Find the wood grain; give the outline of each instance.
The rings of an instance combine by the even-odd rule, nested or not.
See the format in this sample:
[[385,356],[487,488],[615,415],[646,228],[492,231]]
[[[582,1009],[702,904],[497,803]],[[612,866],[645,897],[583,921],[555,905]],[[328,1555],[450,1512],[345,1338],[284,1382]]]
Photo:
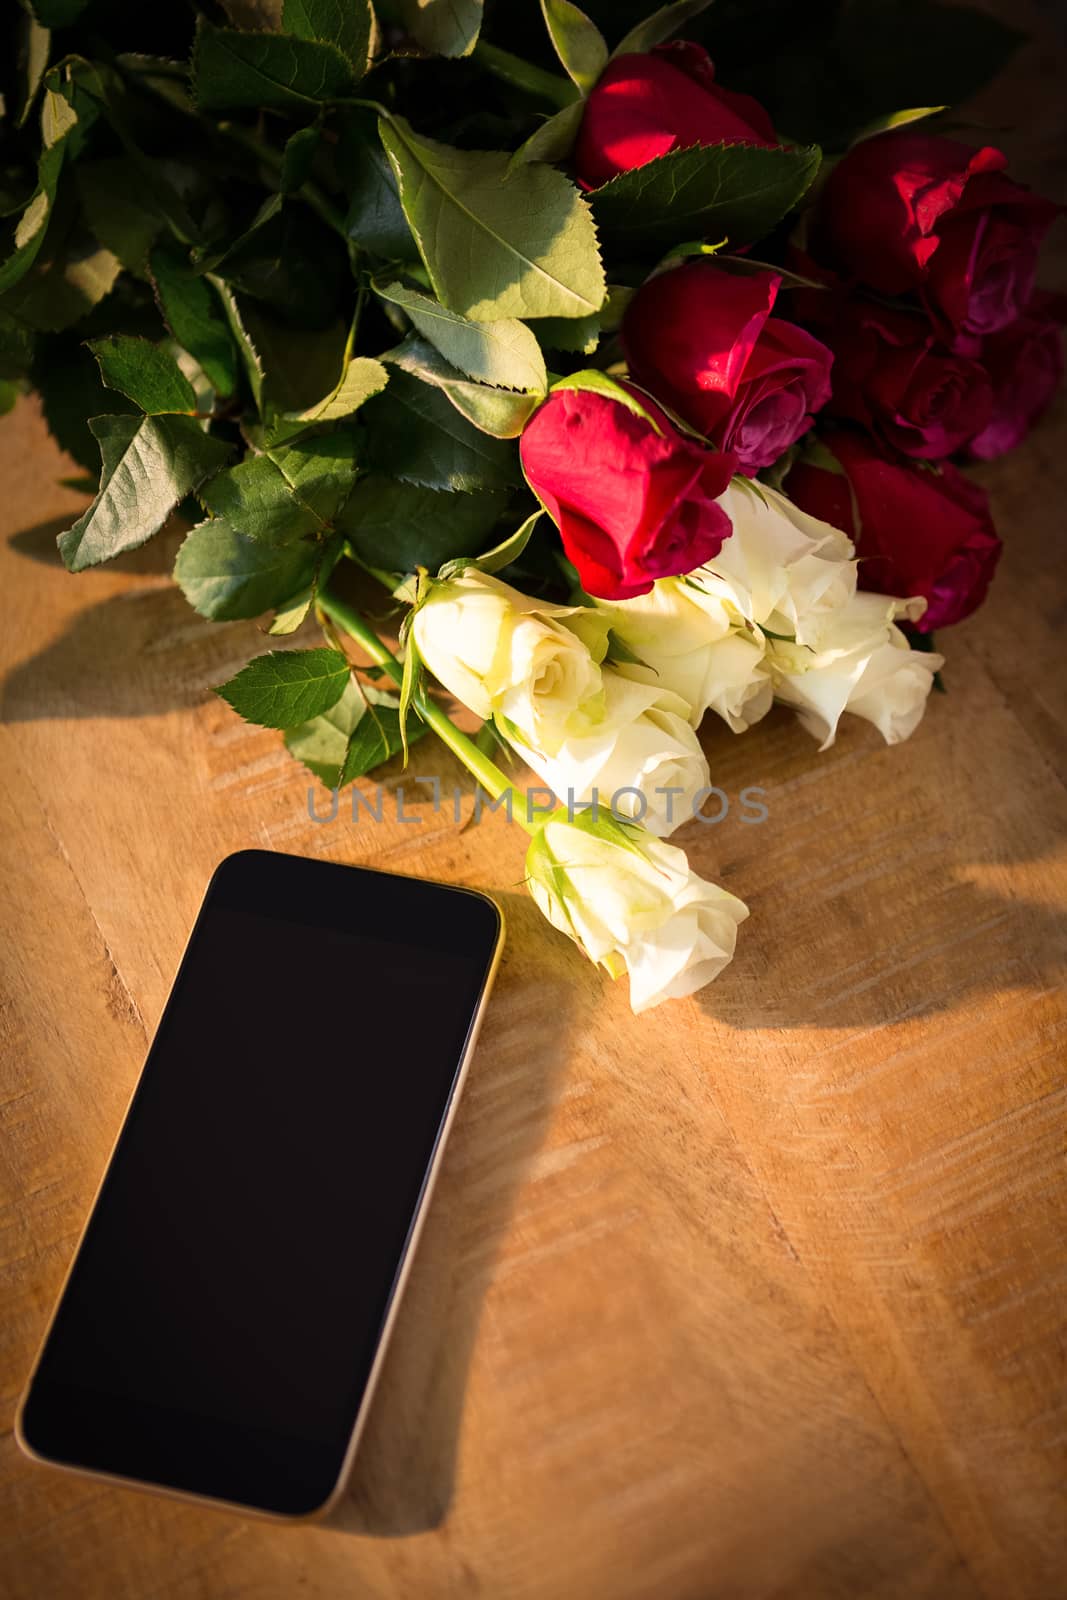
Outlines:
[[[689,825],[680,837],[697,868],[741,893],[753,908],[735,965],[715,987],[642,1020],[543,923],[521,890],[521,842],[498,817],[462,830],[407,783],[413,825],[310,821],[305,777],[272,734],[245,727],[208,690],[261,647],[254,624],[204,625],[168,582],[171,535],[115,567],[71,578],[55,562],[54,535],[81,507],[30,401],[1,425],[5,689],[3,773],[2,1243],[0,1593],[12,1600],[261,1600],[480,1596],[530,1600],[1055,1600],[1067,1569],[1065,1311],[1065,691],[1062,658],[1067,411],[1062,403],[1019,454],[985,471],[1008,547],[988,608],[946,638],[949,686],[909,745],[887,751],[867,724],[851,725],[826,756],[783,714],[741,739],[713,729],[706,740],[716,780],[730,795],[755,782],[767,788],[768,822]],[[285,1530],[66,1478],[21,1460],[9,1435],[14,1403],[165,996],[206,878],[222,854],[250,844],[389,866],[490,888],[505,900],[511,938],[348,1502],[331,1526]],[[1012,157],[1047,192],[1065,193],[1050,56],[1030,46],[985,102],[993,123],[1027,108]],[[435,752],[431,768],[470,790],[449,757]]]

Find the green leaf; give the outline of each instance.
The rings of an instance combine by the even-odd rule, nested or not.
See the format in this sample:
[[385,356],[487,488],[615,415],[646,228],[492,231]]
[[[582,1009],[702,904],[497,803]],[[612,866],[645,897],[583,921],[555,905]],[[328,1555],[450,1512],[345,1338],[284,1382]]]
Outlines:
[[[230,266],[248,244],[255,245],[258,233],[279,216],[285,204],[285,197],[279,193],[271,193],[263,200],[252,219],[234,237],[229,239],[219,248],[194,250],[192,259],[196,270],[204,276],[213,273],[222,265]],[[228,271],[222,275],[227,281],[231,280],[232,274]]]
[[590,195],[597,223],[618,249],[662,248],[701,234],[718,239],[726,235],[734,245],[760,238],[797,204],[815,177],[822,155],[817,148],[762,147],[739,145],[717,145],[676,150],[617,176]]
[[318,403],[323,395],[332,391],[344,359],[348,325],[339,318],[321,328],[298,327],[251,301],[239,300],[239,315],[262,371],[261,412],[264,417],[273,420],[277,415],[302,411]]
[[492,574],[502,570],[516,560],[525,549],[540,518],[543,514],[543,509],[538,509],[527,518],[514,533],[497,545],[476,558],[474,564],[482,571]]
[[596,350],[601,330],[601,313],[595,313],[587,317],[570,319],[554,318],[536,319],[531,322],[531,329],[542,346],[551,349],[590,355]]
[[35,340],[32,333],[0,310],[0,377],[8,379],[22,378],[29,373],[34,359]]
[[41,332],[58,332],[80,321],[111,292],[121,271],[121,264],[109,250],[95,246],[90,237],[78,228],[65,237],[58,235],[55,249],[47,247],[35,266],[5,298],[5,307],[28,327]]
[[435,572],[446,560],[479,553],[506,503],[503,493],[486,491],[476,494],[440,492],[373,475],[360,479],[337,521],[359,560],[369,567],[390,571],[413,572],[421,565]]
[[31,0],[30,8],[35,18],[41,26],[54,29],[67,26],[77,18],[85,8],[89,0]]
[[149,254],[164,223],[156,211],[143,172],[137,163],[125,157],[107,157],[96,160],[79,160],[74,169],[74,177],[86,222],[97,240],[117,257],[124,268],[142,278],[148,275]]
[[657,45],[672,37],[687,22],[705,10],[711,4],[711,0],[674,0],[643,20],[627,33],[612,53],[613,58],[625,54],[650,52]]
[[337,45],[279,34],[247,32],[218,28],[201,19],[193,49],[192,77],[195,100],[203,111],[268,106],[278,109],[304,111],[349,93],[354,85],[350,65]]
[[233,394],[238,378],[237,352],[226,316],[212,286],[194,272],[174,248],[160,245],[150,255],[150,270],[158,304],[165,321],[178,343],[198,361],[219,394],[225,398]]
[[470,54],[477,42],[482,20],[483,0],[394,0],[393,9],[406,32],[427,52],[448,57],[462,57]]
[[519,147],[511,158],[510,165],[515,166],[530,162],[540,162],[552,164],[564,164],[570,156],[583,119],[585,102],[579,98],[546,119]]
[[380,473],[427,488],[452,491],[511,487],[520,481],[516,451],[510,443],[488,437],[464,418],[438,388],[400,370],[395,370],[387,389],[366,406],[361,416],[367,431],[367,459]]
[[471,381],[444,359],[432,345],[415,335],[411,335],[392,351],[383,355],[383,360],[440,389],[456,409],[479,430],[497,438],[508,439],[518,437],[540,402],[540,396],[494,388]]
[[17,63],[19,72],[19,91],[16,105],[12,108],[15,113],[16,127],[24,126],[33,107],[47,68],[51,44],[50,31],[29,13],[18,19]]
[[201,491],[200,499],[212,516],[224,518],[245,536],[275,547],[290,545],[322,529],[322,519],[296,495],[280,469],[267,455],[249,456],[236,466],[216,475]]
[[395,174],[378,136],[377,123],[364,111],[351,111],[342,116],[338,166],[346,181],[349,205],[345,220],[346,233],[361,247],[385,258],[412,261],[418,260],[418,250],[401,206]]
[[113,335],[89,342],[89,348],[99,364],[102,380],[107,387],[125,395],[147,413],[154,415],[170,413],[194,413],[198,410],[195,392],[173,358],[164,350],[144,338],[124,335]]
[[66,566],[77,572],[139,546],[160,529],[182,500],[223,464],[231,447],[205,433],[195,420],[186,416],[120,416],[93,417],[89,426],[101,446],[101,488],[91,505],[71,528],[59,536],[58,545]]
[[227,518],[218,517],[198,525],[189,533],[178,554],[174,572],[175,579],[193,608],[211,620],[231,620],[255,617],[284,602],[313,577],[319,555],[314,544],[302,542],[279,547],[237,532]]
[[279,606],[267,630],[269,636],[287,636],[295,632],[305,621],[310,611],[316,588],[313,583],[304,586],[299,592]]
[[290,729],[322,715],[338,702],[351,679],[350,665],[345,655],[336,649],[318,648],[305,650],[272,651],[251,661],[230,680],[214,690],[247,722],[274,729]]
[[541,9],[556,53],[568,74],[583,93],[588,93],[607,64],[608,50],[602,34],[592,21],[570,0],[541,0]]
[[598,309],[604,297],[605,283],[591,213],[573,184],[553,168],[537,163],[514,166],[508,153],[461,150],[417,136],[403,118],[393,117],[380,123],[381,139],[397,174],[401,201],[438,299],[448,307],[476,320],[534,316],[584,316]]
[[331,522],[347,499],[356,480],[356,433],[343,429],[332,433],[303,438],[284,445],[272,446],[267,453],[297,497],[325,522]]
[[458,368],[474,381],[495,387],[543,395],[547,387],[547,375],[541,350],[532,332],[517,319],[474,322],[448,309],[430,297],[393,282],[374,288],[380,297],[402,308],[418,330],[454,368]]
[[380,361],[366,357],[355,357],[349,361],[333,391],[316,405],[298,414],[299,420],[311,423],[334,421],[351,415],[368,400],[383,390],[388,380],[388,372]]
[[880,133],[903,127],[938,114],[946,110],[946,104],[933,106],[918,107],[892,112],[874,119],[857,132],[850,142],[850,148]]
[[39,396],[49,432],[60,448],[72,456],[94,479],[91,491],[95,495],[100,465],[100,447],[86,420],[105,414],[133,414],[137,409],[121,395],[104,388],[97,364],[82,343],[73,334],[40,337],[34,357],[31,376],[33,386]]
[[391,697],[364,686],[362,694],[369,702],[351,736],[336,786],[342,787],[380,766],[403,750],[406,756],[411,745],[423,737],[429,731],[423,724],[410,722],[402,728],[400,711]]
[[[329,711],[286,733],[285,742],[289,751],[329,788],[341,788],[399,753],[402,747],[396,697],[366,685],[361,685],[350,678],[342,696]],[[429,731],[423,726],[413,723],[408,736],[410,744]]]
[[357,78],[363,76],[367,68],[372,26],[372,16],[369,0],[283,0],[282,27],[284,32],[308,40],[315,40],[335,45],[343,54],[354,69]]
[[280,190],[284,194],[295,192],[309,179],[321,139],[321,129],[315,125],[297,130],[287,141],[283,153],[282,166],[278,181]]
[[65,140],[45,148],[38,164],[37,185],[20,218],[14,233],[14,251],[0,267],[0,293],[5,293],[21,280],[34,263],[44,242],[64,158]]
[[333,567],[343,551],[344,541],[342,534],[334,534],[319,543],[317,562],[310,581],[302,586],[298,592],[278,604],[274,616],[266,632],[271,636],[286,636],[295,632],[308,616],[320,588],[327,580]]
[[265,378],[264,366],[257,348],[250,334],[236,297],[230,287],[220,279],[212,275],[207,280],[217,294],[230,333],[239,353],[257,411],[262,414],[264,407],[263,393]]

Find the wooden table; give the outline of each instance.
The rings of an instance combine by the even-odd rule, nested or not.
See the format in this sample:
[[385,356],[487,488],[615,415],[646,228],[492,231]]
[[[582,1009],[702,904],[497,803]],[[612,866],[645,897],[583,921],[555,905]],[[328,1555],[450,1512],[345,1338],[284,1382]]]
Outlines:
[[[1063,964],[1066,679],[1054,630],[1063,617],[1067,407],[1012,458],[986,471],[1008,548],[988,609],[946,637],[948,686],[909,745],[888,751],[868,725],[853,722],[826,756],[782,713],[743,738],[708,731],[715,780],[734,798],[745,783],[766,787],[769,821],[684,830],[696,868],[741,893],[753,908],[733,968],[704,995],[634,1020],[625,999],[544,924],[521,890],[522,841],[497,817],[464,831],[414,798],[417,825],[314,824],[306,812],[307,779],[272,734],[243,725],[209,691],[262,646],[254,624],[205,625],[167,580],[174,539],[75,580],[57,565],[53,540],[84,502],[56,480],[68,471],[28,401],[0,426],[6,678],[3,774],[3,1293],[0,1593],[12,1600],[432,1599],[521,1600],[1053,1600],[1067,1592]],[[162,1005],[206,878],[222,854],[250,843],[485,885],[505,901],[511,938],[349,1501],[335,1525],[288,1530],[70,1479],[23,1461],[9,1433],[14,1404]],[[1062,196],[1057,63],[1036,45],[1024,52],[984,107],[994,124],[1021,112],[1016,168]],[[445,781],[465,781],[441,753]]]

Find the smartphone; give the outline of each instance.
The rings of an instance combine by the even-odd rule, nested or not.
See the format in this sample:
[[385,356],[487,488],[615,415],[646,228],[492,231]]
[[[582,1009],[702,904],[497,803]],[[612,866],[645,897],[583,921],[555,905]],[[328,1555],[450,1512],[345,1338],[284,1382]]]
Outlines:
[[17,1436],[33,1458],[95,1475],[287,1519],[325,1512],[344,1487],[502,945],[502,915],[489,896],[439,883],[252,849],[224,859],[212,879],[18,1414]]

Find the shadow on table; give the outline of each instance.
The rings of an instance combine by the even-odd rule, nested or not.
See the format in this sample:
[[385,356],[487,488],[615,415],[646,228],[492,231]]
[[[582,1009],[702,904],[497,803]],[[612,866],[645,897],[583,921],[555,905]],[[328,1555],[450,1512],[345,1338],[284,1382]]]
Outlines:
[[[172,570],[177,549],[188,530],[187,525],[172,522],[160,533],[149,539],[144,545],[109,560],[100,570],[145,576],[168,575]],[[8,541],[11,549],[19,555],[49,566],[62,568],[63,564],[57,545],[58,536],[71,527],[76,518],[75,513],[68,517],[54,518],[15,533]],[[80,578],[83,574],[71,575]]]
[[[208,690],[272,644],[255,621],[211,623],[198,616],[175,586],[167,584],[122,591],[76,613],[57,637],[9,669],[3,685],[2,720],[11,723],[63,718],[130,717],[149,716],[197,704]],[[92,574],[69,577],[71,585],[92,580]]]
[[511,934],[498,984],[497,1003],[490,1005],[456,1118],[345,1496],[320,1527],[338,1532],[399,1538],[441,1525],[452,1499],[469,1368],[486,1296],[526,1168],[542,1146],[566,1059],[570,986],[565,948],[551,971],[528,957],[537,911],[522,895],[504,894],[501,898]]

